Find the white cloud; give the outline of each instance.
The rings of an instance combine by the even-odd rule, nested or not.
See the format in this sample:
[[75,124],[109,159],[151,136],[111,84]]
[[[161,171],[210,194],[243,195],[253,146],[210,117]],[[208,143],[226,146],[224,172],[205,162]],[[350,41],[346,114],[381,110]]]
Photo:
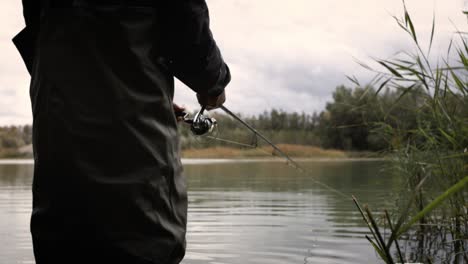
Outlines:
[[10,40],[21,30],[24,25],[20,1],[7,0],[0,3],[0,69],[0,125],[13,124],[30,124],[32,119],[29,97],[29,76],[18,53]]
[[[370,79],[371,75],[355,63],[355,58],[369,63],[372,57],[388,57],[403,48],[412,47],[409,38],[398,26],[391,15],[401,17],[403,13],[402,2],[391,0],[356,0],[352,1],[338,0],[295,0],[286,2],[278,0],[230,0],[212,0],[208,2],[212,19],[212,29],[226,60],[232,67],[233,81],[228,88],[228,105],[238,111],[249,113],[256,113],[272,107],[293,111],[321,111],[337,85],[348,83],[344,75],[355,75],[364,80]],[[434,44],[434,50],[444,50],[455,28],[450,19],[456,25],[463,27],[466,23],[466,17],[462,14],[463,4],[461,0],[438,1],[406,0],[407,6],[412,16],[423,43],[427,43],[430,33],[434,9],[437,23],[437,37],[443,40]],[[196,108],[194,101],[184,88],[180,87],[177,91],[177,98]]]
[[[329,0],[325,1],[311,0],[294,0],[290,1],[270,0],[208,0],[213,32],[226,60],[231,68],[233,79],[227,90],[228,98],[227,105],[237,111],[245,113],[257,113],[266,109],[275,107],[290,111],[320,111],[336,86],[347,82],[344,74],[355,75],[365,79],[371,76],[355,63],[354,57],[367,62],[370,57],[387,57],[404,47],[408,47],[410,42],[408,37],[396,24],[390,15],[402,16],[402,2],[394,0]],[[28,76],[24,67],[10,41],[11,37],[23,27],[20,2],[12,0],[3,0],[0,4],[0,56],[2,63],[0,67],[0,124],[31,122],[28,94]],[[437,28],[436,39],[444,40],[435,43],[434,50],[443,50],[455,28],[450,20],[461,29],[466,28],[466,18],[461,12],[465,4],[460,0],[406,0],[407,5],[423,42],[429,39],[433,10],[436,14]],[[194,110],[197,106],[195,97],[189,89],[177,83],[176,101]]]

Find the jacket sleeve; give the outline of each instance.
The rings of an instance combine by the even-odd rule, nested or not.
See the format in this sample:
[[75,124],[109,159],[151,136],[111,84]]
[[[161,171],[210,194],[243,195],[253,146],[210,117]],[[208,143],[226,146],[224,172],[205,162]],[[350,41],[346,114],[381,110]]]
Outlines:
[[163,42],[166,60],[167,65],[174,75],[177,78],[197,93],[216,96],[222,93],[229,82],[231,77],[229,69],[223,59],[210,29],[209,14],[205,0],[169,0],[165,2],[163,18],[164,36],[165,40]]
[[35,55],[34,53],[35,47],[35,43],[38,35],[40,20],[41,4],[41,0],[22,0],[23,6],[23,11],[26,27],[18,34],[13,38],[13,43],[14,43],[23,59],[29,73],[31,74]]
[[41,0],[22,0],[23,8],[23,13],[25,21],[27,27],[36,27],[39,25],[41,8]]

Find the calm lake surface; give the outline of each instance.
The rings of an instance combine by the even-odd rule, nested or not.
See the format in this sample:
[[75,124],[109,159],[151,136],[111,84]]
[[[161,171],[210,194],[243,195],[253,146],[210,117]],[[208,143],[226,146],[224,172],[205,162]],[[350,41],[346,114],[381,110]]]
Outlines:
[[[263,264],[316,263],[379,263],[377,256],[363,236],[369,233],[351,200],[347,200],[315,183],[315,179],[350,195],[354,194],[362,203],[368,203],[374,209],[392,206],[397,196],[401,180],[382,171],[384,163],[380,161],[318,161],[301,163],[311,172],[307,175],[297,172],[283,162],[264,162],[260,161],[238,162],[227,162],[220,160],[211,163],[193,160],[184,162],[189,189],[188,245],[186,257],[183,264],[242,264],[259,263]],[[29,228],[29,221],[31,209],[31,189],[33,165],[20,162],[13,163],[2,161],[0,165],[0,264],[27,263],[34,263]]]

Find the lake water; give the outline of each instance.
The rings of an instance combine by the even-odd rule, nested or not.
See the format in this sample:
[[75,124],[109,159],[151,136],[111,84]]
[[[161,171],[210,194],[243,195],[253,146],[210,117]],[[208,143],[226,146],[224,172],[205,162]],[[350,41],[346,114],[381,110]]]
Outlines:
[[[257,263],[261,264],[318,263],[380,263],[370,244],[363,238],[369,231],[363,224],[362,219],[351,200],[347,200],[315,183],[318,180],[348,195],[355,195],[362,203],[369,203],[373,209],[389,208],[393,203],[402,179],[382,173],[383,161],[319,161],[302,163],[310,173],[306,174],[300,173],[281,162],[250,161],[246,162],[227,162],[219,159],[213,162],[190,160],[184,162],[189,189],[188,244],[187,253],[183,264],[244,264]],[[30,162],[5,162],[0,162],[0,264],[34,263],[29,228],[29,220],[31,208],[31,189],[33,166]]]

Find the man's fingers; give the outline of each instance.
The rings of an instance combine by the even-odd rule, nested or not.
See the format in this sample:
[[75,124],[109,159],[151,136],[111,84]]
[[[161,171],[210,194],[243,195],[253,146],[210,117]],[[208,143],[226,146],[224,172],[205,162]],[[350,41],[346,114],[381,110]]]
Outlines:
[[226,100],[225,92],[223,92],[223,93],[217,96],[212,96],[197,94],[197,98],[200,105],[205,106],[206,110],[212,110],[218,108],[222,106]]
[[175,103],[173,103],[173,109],[176,116],[177,121],[179,122],[184,120],[184,117],[186,113],[183,111],[185,111],[185,107],[182,107],[178,105]]
[[181,112],[185,110],[185,107],[180,106],[175,103],[173,103],[173,106],[174,112]]

